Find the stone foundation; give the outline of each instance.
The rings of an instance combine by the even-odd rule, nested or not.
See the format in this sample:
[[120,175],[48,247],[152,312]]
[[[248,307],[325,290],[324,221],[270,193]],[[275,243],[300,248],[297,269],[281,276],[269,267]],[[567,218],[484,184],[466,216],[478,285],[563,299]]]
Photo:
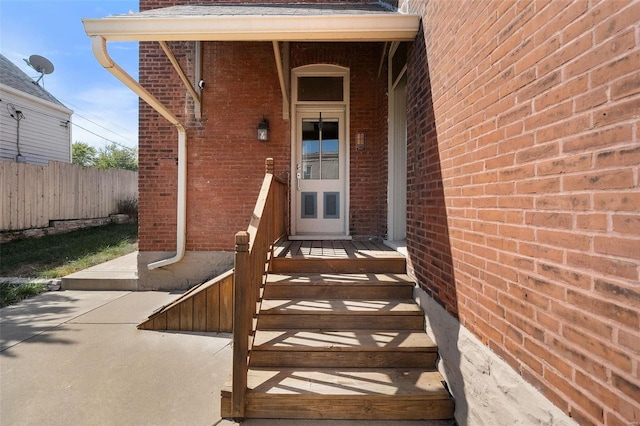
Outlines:
[[147,265],[154,262],[174,256],[176,252],[138,252],[138,291],[186,289],[203,282],[233,268],[234,260],[234,252],[196,252],[188,251],[180,262],[160,268],[149,270]]
[[562,426],[577,425],[574,421],[542,395],[530,384],[471,333],[422,290],[416,287],[414,291],[414,297],[425,313],[425,317],[427,333],[438,346],[440,358],[438,367],[455,399],[455,418],[459,425],[485,425],[489,426],[512,425],[547,425]]
[[131,222],[129,216],[122,214],[114,214],[107,217],[85,219],[65,220],[61,220],[51,221],[49,227],[41,228],[36,228],[21,230],[0,232],[0,243],[3,243],[18,239],[29,238],[39,238],[48,235],[60,234],[69,232],[84,228],[100,226],[112,223],[122,224]]

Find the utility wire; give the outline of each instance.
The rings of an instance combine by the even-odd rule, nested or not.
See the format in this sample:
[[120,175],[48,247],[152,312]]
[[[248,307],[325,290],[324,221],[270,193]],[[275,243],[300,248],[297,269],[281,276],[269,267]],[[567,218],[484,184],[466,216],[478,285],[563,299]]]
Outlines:
[[[100,138],[112,143],[123,148],[134,151],[137,149],[129,147],[118,142],[112,140],[94,132],[83,127],[73,121],[63,120],[58,116],[51,115],[39,110],[35,110],[26,106],[20,106],[21,110],[24,110],[39,114],[47,117],[59,120],[63,123],[69,123]],[[82,118],[100,127],[105,128],[94,122],[83,117],[77,114]],[[112,132],[121,137],[128,140],[128,139],[114,132]],[[128,141],[132,142],[131,140]]]
[[[104,127],[88,118],[83,116],[76,111],[74,109],[74,114],[75,114],[84,119],[116,135],[128,140],[125,136],[121,135],[114,131],[110,129]],[[68,104],[72,106],[77,109],[82,108],[72,103],[67,100],[60,98],[65,104]],[[128,131],[130,131],[130,129],[125,128],[115,123],[112,124],[117,127],[118,127],[123,130]],[[131,140],[128,141],[132,142]]]

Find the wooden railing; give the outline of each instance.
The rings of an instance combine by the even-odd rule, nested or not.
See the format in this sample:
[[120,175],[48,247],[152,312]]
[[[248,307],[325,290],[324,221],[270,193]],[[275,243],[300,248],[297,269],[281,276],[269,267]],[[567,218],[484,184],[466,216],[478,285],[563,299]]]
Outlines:
[[232,404],[233,416],[239,418],[244,417],[247,382],[248,359],[255,319],[259,305],[260,291],[265,279],[268,259],[274,242],[286,233],[287,188],[286,183],[273,176],[273,159],[266,159],[266,172],[254,211],[247,231],[238,232],[236,235],[233,324],[234,344],[232,390]]

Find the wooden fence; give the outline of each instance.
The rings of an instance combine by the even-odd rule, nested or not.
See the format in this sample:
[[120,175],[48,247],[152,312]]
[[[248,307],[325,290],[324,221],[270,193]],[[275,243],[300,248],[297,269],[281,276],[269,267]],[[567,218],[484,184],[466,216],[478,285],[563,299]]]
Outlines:
[[48,166],[42,166],[1,160],[0,165],[0,231],[7,231],[47,227],[52,220],[62,220],[85,219],[104,217],[117,213],[119,200],[137,198],[137,187],[138,173],[126,170],[114,169],[103,170],[79,166],[68,163],[51,161]]

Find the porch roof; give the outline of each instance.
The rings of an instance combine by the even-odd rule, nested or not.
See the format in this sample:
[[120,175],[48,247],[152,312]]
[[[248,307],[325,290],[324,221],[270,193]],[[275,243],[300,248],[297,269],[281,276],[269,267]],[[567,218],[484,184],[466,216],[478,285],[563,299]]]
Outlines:
[[420,15],[404,14],[389,9],[380,3],[365,4],[343,3],[266,3],[262,4],[229,4],[183,5],[107,17],[100,19],[83,19],[87,35],[101,37],[108,41],[413,41],[419,27]]

